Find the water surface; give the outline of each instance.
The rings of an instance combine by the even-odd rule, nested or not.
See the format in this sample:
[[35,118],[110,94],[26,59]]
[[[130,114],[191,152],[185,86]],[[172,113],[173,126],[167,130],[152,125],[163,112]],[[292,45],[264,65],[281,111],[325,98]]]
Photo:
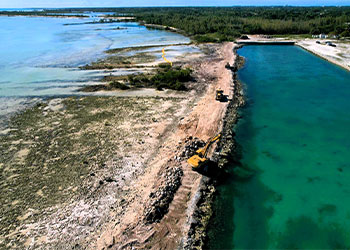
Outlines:
[[[8,17],[0,16],[0,73],[1,77],[0,84],[0,97],[63,95],[70,94],[85,82],[98,79],[100,75],[94,71],[80,71],[77,67],[89,63],[105,56],[104,51],[108,49],[135,46],[157,45],[183,43],[189,42],[188,38],[178,34],[159,30],[150,30],[135,23],[119,23],[87,24],[83,23],[99,20],[92,17],[83,19],[69,18],[25,17]],[[68,24],[80,24],[78,25],[66,25]]]
[[246,64],[239,72],[239,78],[246,85],[247,105],[242,111],[242,117],[235,129],[237,142],[242,146],[242,157],[240,165],[254,170],[254,176],[245,180],[234,176],[219,188],[219,197],[216,203],[216,212],[211,227],[209,244],[211,248],[242,249],[274,249],[278,248],[329,249],[350,248],[350,115],[350,73],[294,46],[247,46],[239,50],[239,54],[246,58]]
[[[0,16],[0,35],[1,39],[0,48],[0,119],[4,121],[4,116],[24,107],[36,97],[43,98],[55,96],[63,96],[81,94],[81,92],[75,92],[81,87],[88,84],[93,84],[103,76],[104,71],[80,71],[78,67],[107,56],[104,52],[109,49],[136,46],[159,45],[187,43],[191,40],[179,34],[162,30],[150,30],[133,22],[87,24],[87,23],[100,20],[98,16],[105,13],[99,13],[87,12],[88,18],[60,18],[38,17],[24,17],[18,16],[14,17]],[[123,70],[119,70],[117,74],[123,74]],[[159,58],[162,53],[159,51]]]

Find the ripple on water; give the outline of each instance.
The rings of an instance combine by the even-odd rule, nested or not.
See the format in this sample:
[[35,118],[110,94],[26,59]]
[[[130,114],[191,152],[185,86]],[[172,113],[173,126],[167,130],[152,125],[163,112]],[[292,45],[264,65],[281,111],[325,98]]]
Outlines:
[[242,118],[235,129],[237,141],[242,149],[242,156],[240,164],[256,170],[256,175],[248,180],[232,180],[219,187],[219,195],[216,204],[215,216],[212,221],[209,244],[210,248],[230,248],[247,249],[258,248],[329,249],[350,248],[350,183],[349,152],[350,146],[350,117],[348,113],[350,109],[350,73],[294,46],[247,46],[239,50],[239,54],[247,58],[245,66],[239,72],[239,77],[247,86],[248,105],[242,110]]

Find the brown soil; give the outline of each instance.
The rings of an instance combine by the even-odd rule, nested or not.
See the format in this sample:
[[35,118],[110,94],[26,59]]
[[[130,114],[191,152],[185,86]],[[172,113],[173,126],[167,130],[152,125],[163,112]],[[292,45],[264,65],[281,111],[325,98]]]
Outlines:
[[[235,58],[233,51],[234,43],[225,43],[221,45],[209,45],[210,55],[193,65],[197,79],[196,86],[197,90],[190,93],[188,99],[195,102],[193,109],[187,111],[188,115],[178,123],[177,127],[170,128],[165,126],[158,126],[159,131],[164,133],[166,129],[168,133],[164,140],[152,159],[147,165],[146,171],[134,182],[133,188],[137,194],[127,205],[122,214],[116,215],[116,220],[112,222],[106,227],[96,243],[89,245],[94,249],[175,249],[181,246],[181,240],[187,233],[188,227],[189,209],[201,179],[201,175],[191,170],[190,166],[186,163],[187,159],[181,157],[186,142],[190,136],[206,140],[218,133],[221,129],[228,102],[221,102],[215,101],[215,90],[221,88],[227,96],[231,98],[233,84],[231,71],[225,68],[226,63],[233,65]],[[154,205],[163,210],[156,215],[160,217],[155,222],[146,220],[145,215]],[[173,178],[175,173],[181,172],[181,185],[177,186],[177,180]],[[170,204],[161,205],[163,201]]]
[[[2,154],[0,158],[0,169],[4,178],[0,180],[3,195],[0,195],[0,200],[6,205],[1,209],[0,248],[59,249],[104,249],[110,247],[116,249],[174,249],[181,245],[182,238],[186,236],[189,225],[190,211],[202,176],[191,169],[182,153],[186,145],[194,141],[196,136],[202,140],[206,140],[221,131],[228,102],[215,102],[215,90],[220,87],[231,99],[233,83],[231,71],[224,67],[228,62],[233,65],[235,58],[233,51],[234,43],[219,44],[203,45],[207,55],[202,57],[188,58],[188,66],[193,68],[196,81],[191,83],[192,90],[186,94],[176,92],[148,90],[116,92],[127,97],[88,97],[61,99],[54,99],[43,105],[38,105],[18,116],[11,128],[0,139]],[[29,184],[22,180],[31,180]],[[34,165],[38,170],[32,171]]]

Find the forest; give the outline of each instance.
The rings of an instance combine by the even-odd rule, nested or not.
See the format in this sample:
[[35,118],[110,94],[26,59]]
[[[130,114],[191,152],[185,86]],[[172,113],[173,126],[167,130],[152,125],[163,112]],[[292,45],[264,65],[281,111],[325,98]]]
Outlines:
[[137,21],[143,23],[160,25],[177,28],[198,42],[216,42],[232,40],[239,37],[243,34],[289,35],[302,35],[325,34],[336,35],[340,37],[350,37],[350,7],[290,7],[285,7],[166,7],[132,8],[89,8],[55,9],[27,12],[21,12],[15,11],[11,12],[5,11],[0,12],[0,15],[22,15],[59,16],[63,13],[74,13],[74,16],[81,17],[83,13],[92,11],[106,13],[106,17],[115,16],[123,16],[128,15],[136,17]]
[[224,41],[231,40],[236,38],[243,34],[293,35],[308,35],[324,33],[344,37],[350,37],[350,7],[176,7],[168,8],[164,7],[162,8],[126,8],[115,10],[119,14],[129,14],[135,16],[138,21],[143,21],[147,23],[161,25],[178,28],[194,38],[197,42]]

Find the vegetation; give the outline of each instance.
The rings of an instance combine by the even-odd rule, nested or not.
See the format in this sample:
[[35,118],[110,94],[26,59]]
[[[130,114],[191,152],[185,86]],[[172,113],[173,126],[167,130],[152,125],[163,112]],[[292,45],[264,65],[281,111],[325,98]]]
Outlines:
[[172,8],[163,7],[159,8],[86,8],[60,9],[28,12],[18,11],[1,11],[0,15],[23,15],[60,16],[65,13],[69,13],[80,17],[86,11],[104,12],[110,14],[106,16],[124,16],[126,15],[135,16],[137,21],[143,21],[150,24],[161,25],[167,27],[174,27],[185,32],[199,42],[211,42],[232,40],[238,37],[242,34],[258,34],[281,35],[318,34],[322,33],[346,37],[350,36],[350,7],[174,7]]
[[119,9],[118,13],[127,13],[135,15],[137,20],[152,24],[174,27],[182,30],[199,42],[210,42],[232,40],[238,37],[242,34],[264,34],[275,35],[298,34],[319,34],[321,33],[344,36],[349,36],[350,30],[350,7],[221,7],[208,7],[198,8],[184,7],[182,8],[141,8]]
[[171,89],[181,91],[187,90],[187,89],[184,83],[192,80],[191,74],[192,70],[188,68],[184,69],[180,67],[176,67],[172,68],[166,64],[161,64],[156,74],[152,76],[144,74],[134,75],[129,75],[128,80],[129,84],[138,87],[155,87],[159,90],[166,89]]
[[130,89],[130,87],[118,81],[113,81],[108,84],[104,84],[92,85],[86,86],[80,89],[79,91],[86,92],[90,92],[105,91],[109,91],[118,89],[125,90]]
[[66,15],[63,14],[68,12],[60,11],[61,12],[53,11],[0,11],[0,16],[35,16],[54,17],[70,17],[85,18],[89,16],[87,16],[82,14]]
[[[150,144],[144,143],[145,136],[150,130],[156,120],[161,121],[168,119],[170,114],[176,111],[181,102],[182,98],[136,97],[129,97],[125,98],[88,96],[90,97],[72,97],[63,99],[59,109],[51,109],[53,102],[41,103],[14,116],[9,123],[10,133],[0,136],[0,169],[1,173],[0,184],[1,189],[0,196],[0,216],[1,220],[0,233],[0,249],[24,249],[29,248],[23,245],[27,239],[37,237],[36,233],[40,233],[45,225],[43,221],[48,221],[52,213],[59,212],[61,228],[70,228],[75,217],[70,217],[71,213],[65,214],[65,207],[84,198],[84,204],[91,204],[91,211],[95,211],[96,206],[101,206],[99,200],[105,201],[104,196],[108,195],[103,188],[108,187],[109,177],[123,178],[119,171],[128,170],[122,157],[127,158],[134,154],[141,155]],[[65,241],[65,247],[49,246],[37,246],[46,242],[35,241],[33,249],[67,249],[70,243]],[[81,225],[86,222],[89,228],[94,229],[99,220],[99,216],[95,216],[91,219],[77,222]],[[73,240],[80,230],[68,230]],[[46,244],[59,244],[60,239],[54,238]],[[163,107],[164,102],[171,102],[170,108]],[[118,197],[123,197],[119,189],[113,191],[118,193]],[[30,227],[26,236],[21,233]],[[73,249],[76,242],[68,248]]]
[[105,84],[91,85],[81,88],[80,91],[87,92],[105,91],[109,91],[118,89],[125,90],[133,88],[145,88],[143,87],[154,88],[154,87],[158,90],[167,89],[171,89],[181,91],[187,90],[185,83],[193,80],[192,75],[191,77],[192,70],[189,68],[182,69],[181,67],[172,67],[168,64],[160,64],[155,74],[136,74],[125,76],[116,76],[110,75],[106,76],[101,80],[108,83]]

